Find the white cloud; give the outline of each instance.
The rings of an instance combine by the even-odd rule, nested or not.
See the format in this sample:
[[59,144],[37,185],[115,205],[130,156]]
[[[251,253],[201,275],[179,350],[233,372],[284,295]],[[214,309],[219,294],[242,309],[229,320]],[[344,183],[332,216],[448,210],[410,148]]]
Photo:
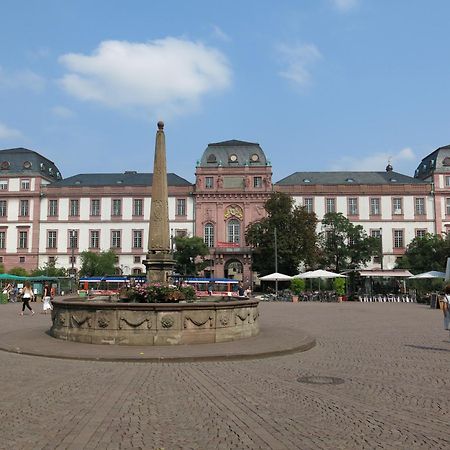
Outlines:
[[349,11],[357,6],[359,2],[359,0],[331,0],[332,4],[333,2],[334,7],[340,11],[345,12]]
[[0,139],[11,139],[20,138],[22,137],[22,133],[18,130],[11,128],[7,127],[5,124],[0,122]]
[[149,110],[155,114],[185,111],[198,103],[205,94],[227,88],[231,82],[231,70],[225,56],[217,50],[196,42],[170,37],[145,43],[133,43],[122,41],[103,41],[92,55],[76,54],[67,54],[60,57],[60,62],[70,71],[59,81],[66,91],[79,99],[101,103],[108,106],[118,108],[128,107]]
[[230,42],[231,40],[230,36],[223,31],[219,26],[215,25],[212,26],[213,30],[213,36],[220,40],[224,42]]
[[69,118],[74,116],[74,114],[72,110],[63,106],[54,106],[51,110],[52,114],[58,117],[63,118]]
[[409,166],[410,161],[411,162],[417,161],[417,158],[411,148],[407,147],[397,152],[381,152],[372,154],[364,157],[342,156],[339,160],[335,162],[330,170],[345,171],[384,171],[389,161],[395,171],[400,171],[401,166]]
[[8,72],[0,67],[0,88],[12,89],[17,88],[21,89],[25,88],[35,92],[41,92],[45,87],[45,79],[31,70],[26,69],[19,71],[14,71]]
[[315,45],[311,44],[302,44],[298,43],[293,45],[281,44],[277,48],[280,60],[285,65],[285,69],[279,72],[279,75],[289,80],[300,87],[305,87],[309,85],[312,80],[310,72],[311,67],[318,61],[322,59],[322,55]]

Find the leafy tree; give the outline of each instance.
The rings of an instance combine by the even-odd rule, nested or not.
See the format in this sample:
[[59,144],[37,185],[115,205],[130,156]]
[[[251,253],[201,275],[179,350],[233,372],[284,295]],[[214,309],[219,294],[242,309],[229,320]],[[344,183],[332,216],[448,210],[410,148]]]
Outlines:
[[115,268],[116,254],[113,250],[109,250],[98,253],[87,251],[81,252],[81,267],[79,272],[81,276],[101,276],[110,274],[114,274]]
[[374,256],[379,254],[380,243],[379,239],[368,236],[361,225],[354,225],[341,213],[327,213],[322,221],[322,231],[319,235],[320,251],[320,264],[325,268],[338,272],[347,269],[353,269],[358,268],[364,265]]
[[198,262],[198,257],[203,257],[209,254],[209,249],[201,237],[193,236],[195,237],[176,237],[174,242],[176,250],[174,254],[174,258],[176,262],[176,272],[186,275],[196,275],[201,270],[206,267],[207,263],[203,261]]
[[48,276],[63,277],[67,276],[67,270],[64,268],[60,268],[56,267],[56,260],[54,261],[48,262],[43,265],[43,267],[41,267],[32,271],[31,274],[33,276]]
[[12,275],[23,276],[28,276],[28,272],[22,267],[14,267],[7,272]]
[[433,270],[445,272],[446,266],[447,257],[450,257],[450,235],[443,235],[427,234],[422,237],[416,237],[408,246],[404,256],[397,262],[397,267],[411,270],[414,274]]
[[278,272],[289,274],[298,273],[298,266],[302,263],[310,267],[314,262],[316,254],[316,228],[317,220],[315,214],[307,212],[304,207],[295,206],[292,197],[283,193],[273,193],[264,206],[268,216],[247,226],[246,235],[246,243],[253,248],[253,270],[263,276],[275,271],[275,231],[277,239]]

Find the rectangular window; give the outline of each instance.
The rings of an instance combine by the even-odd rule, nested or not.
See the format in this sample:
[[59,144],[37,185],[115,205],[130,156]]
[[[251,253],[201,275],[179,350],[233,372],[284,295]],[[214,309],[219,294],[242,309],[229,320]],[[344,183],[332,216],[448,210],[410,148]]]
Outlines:
[[258,188],[262,187],[262,177],[260,176],[255,176],[253,179],[253,184],[254,188]]
[[91,199],[90,206],[90,215],[93,216],[100,216],[100,199]]
[[207,176],[206,178],[205,176],[205,188],[208,189],[213,189],[214,185],[214,181],[213,177],[211,177]]
[[49,230],[47,233],[47,248],[52,249],[56,249],[57,247],[57,231],[55,230]]
[[133,216],[143,216],[143,199],[134,199],[133,202]]
[[0,249],[5,249],[6,247],[6,231],[0,231]]
[[91,230],[90,233],[90,248],[98,249],[99,247],[100,230]]
[[175,232],[176,237],[187,237],[187,230],[183,229],[176,229]]
[[335,213],[336,211],[336,203],[335,198],[326,198],[326,213]]
[[396,215],[402,215],[403,213],[402,202],[402,198],[393,198],[392,203],[393,201],[393,214]]
[[370,201],[370,215],[379,215],[381,214],[380,203],[380,198],[371,198]]
[[139,264],[141,263],[141,257],[139,256],[134,256],[134,263]]
[[48,262],[49,264],[53,264],[57,261],[56,260],[54,256],[49,256],[48,258]]
[[304,206],[307,212],[309,213],[313,213],[314,211],[314,207],[313,198],[304,198]]
[[8,180],[0,180],[0,190],[8,190]]
[[27,249],[28,247],[28,232],[26,231],[19,231],[19,239],[18,246],[19,244],[19,249]]
[[111,233],[111,247],[115,249],[120,249],[121,247],[121,231],[119,230],[113,230]]
[[69,259],[69,261],[70,263],[75,265],[76,263],[76,258],[74,255],[72,258],[72,255]]
[[[450,176],[445,176],[445,187],[450,187]],[[1,184],[1,180],[0,182]]]
[[381,239],[381,229],[371,229],[370,232],[371,237],[379,239],[380,237]]
[[348,215],[350,215],[354,216],[358,215],[358,198],[348,198]]
[[404,231],[402,230],[394,230],[394,248],[404,248]]
[[20,216],[24,217],[29,215],[29,200],[20,200],[19,209],[19,216]]
[[112,216],[121,216],[122,214],[122,203],[121,199],[113,199],[112,202]]
[[68,235],[69,236],[68,245],[69,248],[78,248],[78,230],[69,230]]
[[142,230],[133,230],[133,248],[142,248],[143,233]]
[[450,216],[450,198],[446,198],[446,215]]
[[176,202],[176,215],[179,216],[186,216],[186,199],[177,199]]
[[26,259],[25,261],[25,257],[21,256],[20,258],[19,256],[19,263],[25,263]]
[[48,214],[48,216],[57,216],[58,214],[58,200],[54,199],[50,199],[52,200],[49,200]]
[[426,233],[427,235],[427,230],[425,229],[416,229],[415,232],[415,234],[417,238],[421,238],[425,237]]
[[21,182],[21,190],[25,190],[29,191],[30,189],[30,180],[28,179],[22,179]]
[[79,216],[79,200],[77,199],[72,199],[70,200],[69,211],[69,216],[75,217],[73,216]]
[[415,198],[415,214],[418,215],[425,215],[425,198]]
[[6,217],[7,215],[7,201],[5,200],[0,200],[0,216],[2,217]]

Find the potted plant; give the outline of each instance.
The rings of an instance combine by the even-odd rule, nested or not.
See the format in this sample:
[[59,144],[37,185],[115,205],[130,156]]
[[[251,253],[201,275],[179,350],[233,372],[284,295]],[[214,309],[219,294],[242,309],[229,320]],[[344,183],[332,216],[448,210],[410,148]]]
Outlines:
[[298,298],[301,293],[305,290],[305,280],[300,278],[295,278],[291,280],[291,283],[290,288],[293,293],[292,300],[294,302],[298,302]]
[[343,297],[345,293],[345,287],[346,281],[345,283],[345,278],[334,278],[333,283],[333,288],[336,293],[338,296],[338,301],[341,302]]

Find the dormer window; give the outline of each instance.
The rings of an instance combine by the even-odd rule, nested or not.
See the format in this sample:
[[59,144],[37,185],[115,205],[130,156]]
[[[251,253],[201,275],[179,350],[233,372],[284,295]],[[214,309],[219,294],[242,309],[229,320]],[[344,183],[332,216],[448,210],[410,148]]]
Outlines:
[[251,155],[251,162],[258,162],[259,160],[259,155],[255,153]]
[[10,163],[7,161],[3,161],[0,166],[1,170],[8,170],[10,167]]
[[445,166],[450,166],[450,157],[445,157],[443,160],[442,164]]
[[236,154],[231,154],[229,157],[229,161],[233,163],[237,162],[238,160],[238,158]]
[[214,154],[210,154],[207,158],[207,163],[216,163],[217,161],[216,156]]
[[23,168],[26,169],[30,169],[32,167],[32,163],[29,161],[25,161],[23,164]]
[[353,183],[355,180],[352,178],[348,178],[347,177],[346,182],[351,183]]
[[311,181],[311,180],[306,178],[302,180],[304,181],[302,182],[306,183],[310,183]]

